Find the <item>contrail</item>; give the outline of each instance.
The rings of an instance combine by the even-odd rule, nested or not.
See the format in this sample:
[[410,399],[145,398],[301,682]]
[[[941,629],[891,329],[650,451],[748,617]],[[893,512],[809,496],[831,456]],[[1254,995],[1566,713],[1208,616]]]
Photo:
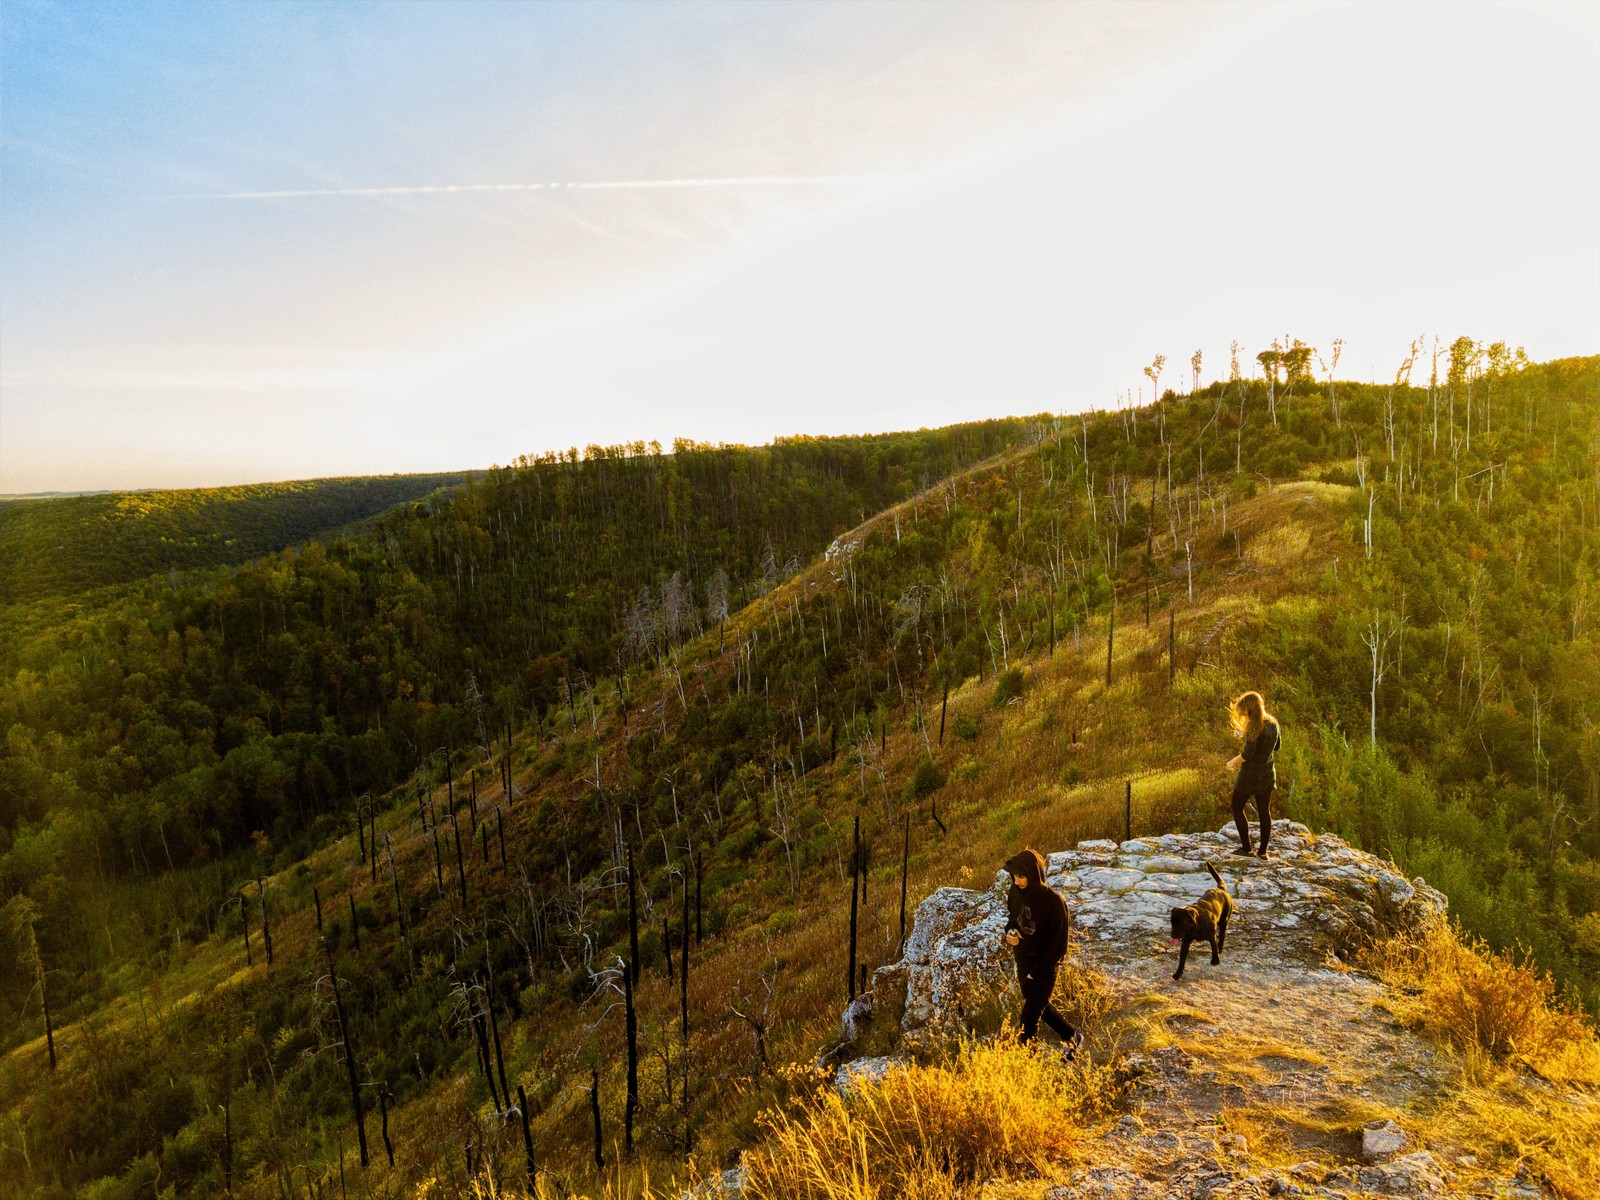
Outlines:
[[476,184],[416,185],[358,188],[276,190],[191,194],[168,198],[176,199],[223,200],[287,199],[321,197],[373,197],[438,194],[555,191],[560,190],[629,190],[764,187],[815,187],[844,186],[879,181],[892,177],[885,174],[858,174],[854,175],[781,176],[752,176],[684,179]]

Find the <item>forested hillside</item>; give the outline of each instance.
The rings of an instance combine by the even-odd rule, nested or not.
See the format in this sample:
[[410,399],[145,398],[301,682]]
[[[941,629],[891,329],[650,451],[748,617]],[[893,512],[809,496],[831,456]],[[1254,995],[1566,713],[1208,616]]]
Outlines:
[[[997,452],[1022,436],[1022,420],[876,438],[795,440],[757,449],[679,445],[671,456],[640,444],[518,462],[448,494],[389,513],[357,537],[285,551],[234,569],[151,580],[106,592],[9,606],[0,658],[0,726],[9,731],[0,758],[0,874],[9,892],[35,896],[42,914],[41,936],[53,951],[64,1013],[78,997],[103,997],[116,961],[162,941],[174,921],[190,937],[202,935],[240,865],[228,856],[257,844],[285,863],[313,844],[312,825],[342,819],[357,796],[385,793],[426,759],[430,770],[502,738],[510,725],[579,701],[603,679],[683,638],[788,575],[839,531],[939,475]],[[29,989],[25,976],[7,973],[0,1000],[13,1013]]]
[[1195,827],[1223,815],[1226,697],[1258,685],[1284,721],[1280,810],[1385,856],[1444,890],[1463,925],[1499,949],[1523,945],[1591,1015],[1600,1005],[1600,637],[1593,608],[1600,557],[1600,358],[1531,365],[1461,339],[1428,384],[1313,383],[1305,354],[1264,358],[1266,380],[1233,379],[1133,410],[887,437],[522,463],[470,483],[447,502],[392,514],[366,534],[198,580],[127,587],[101,607],[17,606],[0,697],[7,904],[3,1004],[20,1032],[0,1080],[0,1173],[43,1195],[300,1195],[353,1173],[383,1194],[463,1195],[471,1177],[526,1178],[525,1155],[562,1185],[618,1188],[718,1164],[758,1137],[757,1113],[792,1096],[860,971],[897,955],[900,905],[944,883],[985,879],[1018,843]]
[[176,571],[237,564],[325,534],[460,482],[465,476],[458,473],[325,479],[221,488],[115,493],[13,500],[0,504],[0,604],[75,593]]

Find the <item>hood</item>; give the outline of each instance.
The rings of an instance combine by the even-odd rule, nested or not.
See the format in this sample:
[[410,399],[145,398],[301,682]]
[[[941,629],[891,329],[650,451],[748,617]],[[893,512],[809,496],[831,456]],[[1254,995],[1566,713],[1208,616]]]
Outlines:
[[1020,876],[1027,879],[1030,887],[1045,888],[1046,861],[1041,853],[1031,848],[1027,848],[1010,858],[1004,865],[1006,870],[1015,876]]

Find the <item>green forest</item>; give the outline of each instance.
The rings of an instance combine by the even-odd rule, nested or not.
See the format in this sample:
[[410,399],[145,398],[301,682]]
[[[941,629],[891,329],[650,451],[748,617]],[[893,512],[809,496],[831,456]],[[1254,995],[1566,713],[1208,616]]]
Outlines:
[[235,565],[319,536],[325,538],[401,503],[418,500],[459,483],[465,476],[458,473],[324,479],[221,488],[100,494],[0,501],[0,604],[63,595],[204,567]]
[[[835,1027],[859,948],[840,922],[858,874],[870,889],[859,966],[895,956],[895,903],[975,872],[985,879],[1016,841],[1120,834],[1123,780],[1136,780],[1141,833],[1221,820],[1222,705],[1244,686],[1261,687],[1284,724],[1280,810],[1386,857],[1445,891],[1464,930],[1533,959],[1592,1017],[1600,1001],[1600,357],[1533,364],[1504,345],[1461,338],[1426,359],[1416,345],[1388,384],[1313,379],[1307,345],[1232,364],[1229,379],[1112,412],[1034,417],[864,438],[794,438],[763,446],[608,446],[513,462],[371,516],[356,530],[264,555],[264,540],[356,520],[284,495],[241,496],[228,526],[258,547],[233,559],[207,541],[213,518],[175,500],[192,557],[69,522],[20,533],[0,511],[4,546],[72,546],[56,577],[7,579],[0,658],[0,1175],[36,1196],[319,1196],[353,1172],[372,1195],[465,1195],[475,1178],[538,1167],[578,1186],[605,1152],[661,1176],[727,1162]],[[162,495],[96,499],[98,523],[129,499],[162,507]]]

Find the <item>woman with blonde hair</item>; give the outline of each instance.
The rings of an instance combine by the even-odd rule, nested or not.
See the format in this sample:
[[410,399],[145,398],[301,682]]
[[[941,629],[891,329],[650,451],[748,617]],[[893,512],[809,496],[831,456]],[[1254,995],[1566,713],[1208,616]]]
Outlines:
[[1246,817],[1246,804],[1254,799],[1260,826],[1260,846],[1254,853],[1266,858],[1271,834],[1271,803],[1275,786],[1274,754],[1281,743],[1278,722],[1267,710],[1260,692],[1248,691],[1233,700],[1229,714],[1231,727],[1245,739],[1244,749],[1227,763],[1227,767],[1239,769],[1232,793],[1232,809],[1242,845],[1233,853],[1247,855],[1252,854],[1249,826]]

